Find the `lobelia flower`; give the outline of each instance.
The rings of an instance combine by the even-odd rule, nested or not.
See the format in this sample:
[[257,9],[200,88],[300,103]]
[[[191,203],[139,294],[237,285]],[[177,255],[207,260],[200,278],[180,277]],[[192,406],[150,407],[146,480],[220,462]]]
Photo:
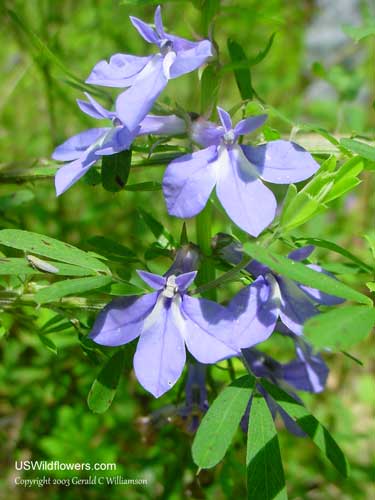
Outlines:
[[[278,318],[292,332],[296,335],[302,335],[304,322],[319,312],[316,305],[337,305],[345,300],[298,283],[290,279],[274,273],[266,266],[254,260],[246,268],[256,279],[252,284],[242,289],[232,300],[228,305],[237,322],[236,335],[238,346],[242,348],[250,347],[267,339],[274,331]],[[220,253],[226,260],[235,264],[240,262],[243,254],[241,245],[235,242],[221,249]],[[288,256],[291,260],[299,261],[304,260],[314,251],[314,246],[306,246],[291,252]],[[310,264],[306,267],[333,277],[334,276],[315,264]]]
[[201,419],[208,409],[209,405],[207,396],[206,381],[206,365],[199,363],[189,363],[187,379],[185,390],[186,396],[185,405],[178,407],[178,413],[185,422],[185,428],[188,433],[195,433],[198,428]]
[[55,186],[57,196],[61,195],[75,183],[104,155],[111,155],[129,149],[136,136],[149,134],[176,135],[183,133],[186,128],[185,122],[180,118],[174,115],[166,116],[148,115],[138,127],[131,133],[114,112],[107,110],[86,93],[89,102],[77,100],[78,105],[84,113],[94,118],[110,120],[113,124],[108,127],[92,128],[73,136],[55,149],[52,158],[56,160],[69,162],[58,170],[55,176]]
[[217,196],[228,215],[237,226],[254,236],[258,236],[274,219],[276,211],[276,200],[272,191],[263,184],[262,180],[278,184],[287,184],[304,180],[314,174],[320,166],[307,151],[294,143],[282,140],[277,140],[257,147],[240,145],[238,141],[239,136],[252,132],[263,124],[268,116],[262,115],[242,120],[233,128],[230,115],[218,106],[218,112],[222,126],[216,126],[198,119],[193,127],[192,138],[205,148],[172,161],[167,168],[163,181],[163,190],[168,212],[176,217],[187,218],[195,216],[204,208],[215,186]]
[[[295,338],[296,359],[288,363],[280,363],[271,357],[255,349],[243,349],[242,353],[246,363],[251,372],[257,377],[262,377],[267,379],[284,390],[298,402],[303,403],[294,390],[299,390],[314,393],[318,393],[324,390],[328,375],[329,370],[322,357],[318,354],[314,354],[310,345],[299,338]],[[257,384],[257,389],[265,399],[274,418],[278,412],[284,422],[285,426],[289,431],[298,436],[305,436],[305,434],[295,421],[271,398],[267,392],[261,385]],[[248,422],[252,399],[251,397],[244,416],[241,422],[242,429],[247,433]]]
[[201,363],[213,363],[238,353],[230,345],[231,329],[227,310],[222,306],[206,299],[189,297],[186,290],[195,278],[197,272],[188,272],[178,276],[172,275],[165,277],[142,271],[138,271],[139,276],[155,291],[140,297],[132,296],[114,300],[99,313],[90,336],[96,343],[107,346],[117,346],[125,344],[140,336],[133,362],[136,375],[142,386],[157,398],[170,389],[177,381],[184,367],[186,358],[185,345],[189,352]]
[[130,16],[130,20],[139,33],[148,43],[156,45],[159,49],[159,53],[146,57],[141,57],[124,54],[116,54],[111,57],[109,62],[101,61],[95,66],[86,82],[91,84],[122,88],[131,87],[117,97],[116,108],[119,117],[129,130],[134,130],[150,110],[155,101],[166,86],[169,80],[194,71],[207,61],[213,54],[213,46],[209,40],[194,42],[175,36],[165,32],[162,23],[160,6],[158,6],[154,16],[155,29],[138,18]]

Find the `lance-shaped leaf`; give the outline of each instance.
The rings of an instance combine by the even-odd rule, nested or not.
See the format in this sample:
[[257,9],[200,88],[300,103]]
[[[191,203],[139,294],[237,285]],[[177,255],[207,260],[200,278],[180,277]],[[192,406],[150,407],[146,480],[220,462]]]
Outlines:
[[358,155],[375,163],[375,147],[363,142],[352,139],[344,138],[340,142],[345,148]]
[[271,413],[267,404],[262,396],[256,395],[252,400],[249,420],[246,463],[247,467],[247,486],[249,499],[264,500],[287,500],[287,495],[284,474],[280,452],[276,428]]
[[199,427],[193,443],[192,452],[194,462],[201,468],[210,468],[215,466],[224,456],[232,440],[241,420],[244,414],[255,383],[255,378],[249,375],[237,379],[226,387],[215,400],[204,417]]
[[115,396],[122,371],[124,367],[124,353],[122,349],[113,355],[106,363],[93,383],[93,384],[88,395],[87,402],[90,409],[96,413],[102,413],[106,411],[112,403]]
[[334,466],[344,477],[348,477],[349,467],[345,456],[334,439],[325,427],[300,403],[282,389],[262,378],[261,384],[268,393],[280,407],[284,409],[289,416],[293,418],[302,430],[311,438],[314,443],[326,456]]
[[94,277],[89,277],[60,281],[39,290],[34,297],[35,301],[39,303],[48,303],[69,295],[77,295],[103,287],[112,282],[112,278],[108,276],[92,276]]
[[338,350],[345,349],[361,341],[370,333],[375,322],[375,311],[372,307],[360,306],[350,306],[335,309],[317,316],[308,320],[304,326],[304,333],[312,344],[317,348],[330,348]]
[[64,262],[87,269],[99,272],[109,273],[110,272],[106,265],[86,252],[66,243],[57,240],[41,234],[15,229],[5,229],[0,232],[0,245],[4,245],[16,249],[22,250],[28,253],[44,256],[59,261]]
[[280,255],[270,250],[249,242],[244,244],[245,251],[258,261],[268,266],[273,271],[291,279],[297,282],[336,296],[357,302],[372,305],[371,299],[363,294],[353,289],[341,282],[325,274],[317,272],[301,263]]
[[[239,67],[237,68],[233,69],[238,89],[243,100],[252,99],[254,95],[254,90],[252,86],[251,75],[249,67]],[[232,39],[227,39],[227,45],[228,49],[232,63],[242,63],[247,60],[246,55],[241,46],[241,45]]]
[[117,192],[125,188],[130,172],[132,154],[131,150],[125,150],[112,155],[104,155],[102,158],[101,172],[102,184],[107,191],[113,192]]
[[340,246],[333,242],[320,238],[314,238],[316,237],[308,238],[303,237],[301,238],[293,238],[294,242],[301,246],[312,245],[318,247],[327,249],[339,254],[347,258],[352,261],[360,267],[367,272],[372,272],[372,267],[364,262],[346,249]]

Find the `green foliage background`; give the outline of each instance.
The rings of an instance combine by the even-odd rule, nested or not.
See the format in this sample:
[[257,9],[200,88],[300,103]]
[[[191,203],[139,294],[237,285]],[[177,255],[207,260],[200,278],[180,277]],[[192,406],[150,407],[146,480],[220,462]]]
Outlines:
[[[245,498],[245,437],[238,431],[235,445],[220,466],[202,473],[197,480],[190,449],[192,438],[181,421],[165,406],[181,401],[183,384],[179,384],[169,397],[154,401],[137,383],[128,362],[113,404],[105,414],[93,414],[86,404],[87,394],[104,358],[80,348],[81,325],[89,327],[93,320],[93,311],[75,312],[71,318],[51,327],[51,331],[41,338],[38,334],[54,314],[46,309],[22,306],[16,310],[4,311],[1,318],[0,411],[0,467],[1,487],[7,498],[127,498]],[[323,127],[337,136],[354,134],[374,141],[373,82],[374,37],[368,37],[356,44],[349,42],[334,68],[327,70],[318,64],[306,65],[305,31],[318,8],[313,0],[287,2],[280,0],[222,1],[222,12],[216,23],[215,37],[222,52],[222,60],[229,62],[225,41],[231,37],[241,44],[249,58],[265,47],[272,33],[278,33],[266,59],[253,69],[253,86],[266,103],[276,108],[295,124],[307,123]],[[369,340],[352,349],[351,354],[363,361],[362,367],[340,354],[325,356],[331,369],[327,390],[322,395],[303,397],[307,404],[333,433],[349,458],[352,468],[351,477],[344,482],[307,440],[299,440],[281,430],[281,447],[290,499],[370,499],[374,473],[370,468],[374,457],[374,382]],[[36,52],[23,32],[5,13],[1,16],[0,51],[0,137],[1,165],[16,172],[46,162],[55,146],[70,136],[92,125],[92,121],[77,110],[74,99],[82,97],[80,91],[68,84],[66,75],[40,52]],[[161,191],[112,194],[84,180],[57,200],[54,194],[53,179],[49,178],[22,184],[0,184],[1,228],[20,228],[45,234],[91,251],[88,239],[103,234],[143,255],[154,238],[136,207],[143,207],[164,221],[168,230],[178,239],[181,223],[166,218]],[[71,72],[83,80],[97,61],[117,52],[142,54],[146,48],[131,26],[128,14],[151,20],[155,6],[135,7],[136,2],[85,0],[14,0],[3,4],[15,12],[40,37]],[[15,476],[14,461],[27,459],[69,462],[117,462],[117,473],[129,478],[147,478],[148,486],[115,486],[104,490],[94,486],[22,490],[11,485]],[[374,230],[373,172],[366,171],[359,186],[327,212],[305,225],[299,235],[322,237],[340,244],[368,262],[370,258],[367,242],[359,236]],[[200,11],[188,2],[167,2],[163,11],[166,27],[189,38],[201,33]],[[198,111],[197,74],[192,73],[169,84],[161,99],[166,104],[192,105],[191,111]],[[337,91],[337,99],[308,101],[304,92],[309,84],[323,76]],[[240,100],[233,74],[228,72],[219,91],[222,107],[229,109]],[[162,168],[148,167],[131,170],[130,183],[161,179]],[[315,134],[298,133],[295,140],[308,148],[321,148],[322,138]],[[288,137],[293,127],[275,116],[268,121],[269,127]],[[211,399],[227,379],[223,371],[214,369],[210,387]],[[361,286],[361,277],[340,267],[345,280],[355,287]],[[349,70],[342,62],[347,53],[360,56]],[[371,15],[370,2],[360,2],[364,20]],[[368,101],[359,103],[357,95],[364,88],[368,89]],[[152,265],[155,270],[165,269],[167,261],[159,258]],[[327,262],[342,263],[337,255],[329,254]],[[160,411],[151,421],[144,418],[156,410]],[[224,230],[219,214],[216,230]],[[54,472],[56,477],[69,477],[66,472]],[[24,477],[36,477],[37,473],[29,471]],[[109,301],[109,295],[102,295],[101,302]]]

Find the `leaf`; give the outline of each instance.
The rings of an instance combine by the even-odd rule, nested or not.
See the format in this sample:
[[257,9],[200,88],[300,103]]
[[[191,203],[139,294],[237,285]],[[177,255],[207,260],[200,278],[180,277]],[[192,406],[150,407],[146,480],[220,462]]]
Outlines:
[[310,341],[317,349],[324,348],[329,348],[337,350],[344,350],[361,341],[370,333],[375,322],[375,311],[372,307],[360,306],[349,306],[335,309],[325,313],[320,314],[308,320],[304,325],[304,333]]
[[131,150],[125,150],[112,155],[106,155],[102,156],[101,172],[102,184],[107,191],[113,192],[117,192],[125,188],[130,172],[132,154]]
[[284,475],[277,434],[272,415],[264,398],[259,395],[255,395],[252,400],[249,420],[246,463],[247,467],[247,482],[248,498],[259,500],[280,500],[287,499],[287,494]]
[[371,272],[372,268],[367,264],[350,252],[344,248],[334,243],[321,238],[294,238],[293,241],[298,244],[303,246],[308,245],[312,245],[330,250],[347,258],[355,263],[363,269],[364,271]]
[[[233,69],[238,89],[243,100],[252,99],[254,95],[254,90],[252,86],[251,75],[250,70],[248,67]],[[246,58],[246,55],[241,46],[237,42],[230,38],[228,38],[227,43],[228,51],[232,62],[235,63],[243,62]]]
[[127,184],[124,188],[125,191],[158,191],[162,189],[162,184],[158,182],[150,181],[146,182],[144,182],[132,184]]
[[5,195],[0,197],[0,211],[4,211],[10,209],[14,209],[14,208],[29,202],[34,199],[34,194],[32,191],[24,189],[26,190],[20,190],[15,192],[11,194]]
[[207,66],[204,70],[202,74],[201,81],[201,88],[200,111],[201,115],[205,115],[207,116],[211,115],[215,107],[217,102],[217,98],[220,86],[221,80],[220,76],[215,66],[211,64]]
[[367,37],[370,36],[375,35],[375,23],[369,23],[369,24],[362,26],[356,26],[344,25],[342,28],[343,30],[346,34],[357,42],[361,41],[362,39]]
[[57,348],[55,344],[51,339],[44,335],[39,335],[39,337],[41,341],[49,351],[56,355],[57,353]]
[[102,236],[95,236],[90,238],[87,242],[90,246],[100,251],[104,255],[112,257],[114,256],[123,260],[137,260],[136,254],[129,248],[121,244],[116,241],[106,237]]
[[120,378],[124,365],[124,354],[123,350],[119,350],[108,360],[93,383],[93,384],[88,395],[87,402],[90,410],[96,413],[104,413],[111,405],[116,393]]
[[108,267],[99,260],[93,257],[86,252],[64,242],[59,241],[44,235],[27,231],[14,229],[5,229],[0,231],[0,244],[21,250],[25,252],[44,256],[59,261],[64,262],[87,269],[99,272],[110,273]]
[[157,220],[148,212],[144,210],[139,208],[139,210],[141,217],[147,226],[158,240],[160,244],[164,246],[168,246],[168,244],[174,245],[174,240],[172,236],[161,223]]
[[329,276],[309,268],[303,264],[292,260],[278,254],[268,249],[263,248],[254,243],[246,242],[244,246],[245,251],[258,261],[268,266],[271,270],[297,282],[336,296],[357,302],[372,305],[372,301],[365,295],[353,289],[341,282]]
[[344,477],[348,477],[349,467],[346,458],[334,439],[328,431],[302,404],[298,402],[285,391],[264,379],[262,379],[261,384],[268,393],[293,419],[312,440],[317,447],[322,451],[335,467]]
[[210,468],[216,465],[224,456],[233,438],[241,419],[244,414],[255,383],[255,378],[249,375],[247,375],[236,380],[224,389],[215,400],[203,418],[194,440],[192,448],[193,461],[201,468]]
[[60,281],[41,289],[35,294],[34,299],[37,303],[46,303],[58,300],[63,297],[69,295],[78,295],[82,293],[103,287],[111,283],[112,278],[108,276],[96,276],[92,277],[87,277],[68,280]]
[[110,288],[111,289],[107,292],[111,295],[120,296],[124,296],[141,295],[148,292],[148,291],[130,283],[121,282],[123,283],[121,283],[113,283]]
[[201,12],[202,24],[202,32],[208,35],[210,34],[210,26],[214,18],[220,9],[220,0],[202,0]]
[[343,146],[352,152],[370,161],[375,162],[375,147],[372,146],[363,142],[359,141],[353,139],[343,138],[340,142]]

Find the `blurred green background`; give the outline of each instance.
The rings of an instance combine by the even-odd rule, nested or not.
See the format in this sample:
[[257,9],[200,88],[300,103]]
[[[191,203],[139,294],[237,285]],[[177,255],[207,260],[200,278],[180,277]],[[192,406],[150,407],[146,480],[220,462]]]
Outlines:
[[[245,498],[245,438],[239,431],[234,446],[221,465],[197,476],[190,452],[192,437],[178,418],[160,414],[153,425],[144,419],[157,409],[181,401],[181,384],[162,400],[154,400],[137,384],[129,364],[111,408],[103,415],[92,414],[86,404],[87,393],[100,368],[92,355],[81,349],[79,334],[86,333],[95,315],[91,312],[75,312],[47,335],[52,345],[44,345],[37,334],[53,315],[48,309],[20,307],[2,314],[0,381],[0,473],[3,498],[122,498],[127,499],[150,498]],[[248,57],[255,57],[276,31],[275,41],[266,59],[252,70],[253,86],[264,102],[277,109],[295,125],[307,123],[325,128],[337,136],[355,136],[374,141],[374,36],[356,43],[343,31],[343,25],[371,23],[375,13],[372,1],[344,1],[223,0],[214,28],[222,63],[230,62],[225,43],[229,36],[242,45]],[[374,368],[368,340],[350,353],[364,362],[362,367],[342,355],[326,355],[331,371],[325,394],[303,398],[312,410],[329,427],[348,456],[352,467],[351,477],[345,481],[324,460],[309,441],[291,437],[280,425],[281,447],[290,499],[371,499],[374,494],[374,395]],[[74,99],[82,97],[80,90],[67,83],[67,75],[36,49],[18,25],[2,10],[0,40],[0,164],[9,170],[29,169],[48,160],[55,146],[77,132],[95,125],[94,121],[79,112]],[[154,239],[136,208],[140,206],[158,215],[177,239],[181,223],[167,218],[161,192],[111,194],[85,180],[56,200],[52,177],[37,182],[0,184],[1,227],[28,229],[89,249],[88,238],[102,234],[127,246],[142,256]],[[149,49],[132,28],[128,15],[152,21],[154,6],[137,7],[117,0],[15,0],[0,3],[13,10],[28,28],[37,34],[72,73],[84,80],[96,62],[118,52],[144,54]],[[13,485],[15,459],[75,462],[116,462],[117,473],[129,478],[148,478],[148,486],[115,486],[104,489],[97,486],[54,487],[24,489]],[[367,171],[362,178],[363,182],[344,200],[339,200],[331,210],[308,223],[299,234],[329,238],[369,261],[367,242],[360,235],[374,229],[373,181]],[[163,5],[164,22],[168,30],[189,38],[202,37],[200,11],[189,2],[175,1]],[[199,111],[198,75],[194,72],[170,83],[160,102]],[[241,100],[232,73],[228,72],[220,87],[220,104],[229,110]],[[161,179],[163,169],[146,167],[131,171],[131,182]],[[269,135],[274,129],[287,138],[298,129],[273,115],[267,123]],[[321,147],[322,137],[299,133],[294,138],[303,145]],[[214,367],[209,391],[210,399],[227,377]],[[353,286],[364,287],[361,275],[344,276]],[[165,269],[164,259],[155,259],[155,269]],[[31,478],[47,473],[23,472],[23,477]],[[216,230],[226,230],[218,214]],[[15,201],[9,202],[9,195],[22,192]],[[55,477],[69,477],[69,473],[54,472]],[[328,262],[338,258],[322,253]]]

